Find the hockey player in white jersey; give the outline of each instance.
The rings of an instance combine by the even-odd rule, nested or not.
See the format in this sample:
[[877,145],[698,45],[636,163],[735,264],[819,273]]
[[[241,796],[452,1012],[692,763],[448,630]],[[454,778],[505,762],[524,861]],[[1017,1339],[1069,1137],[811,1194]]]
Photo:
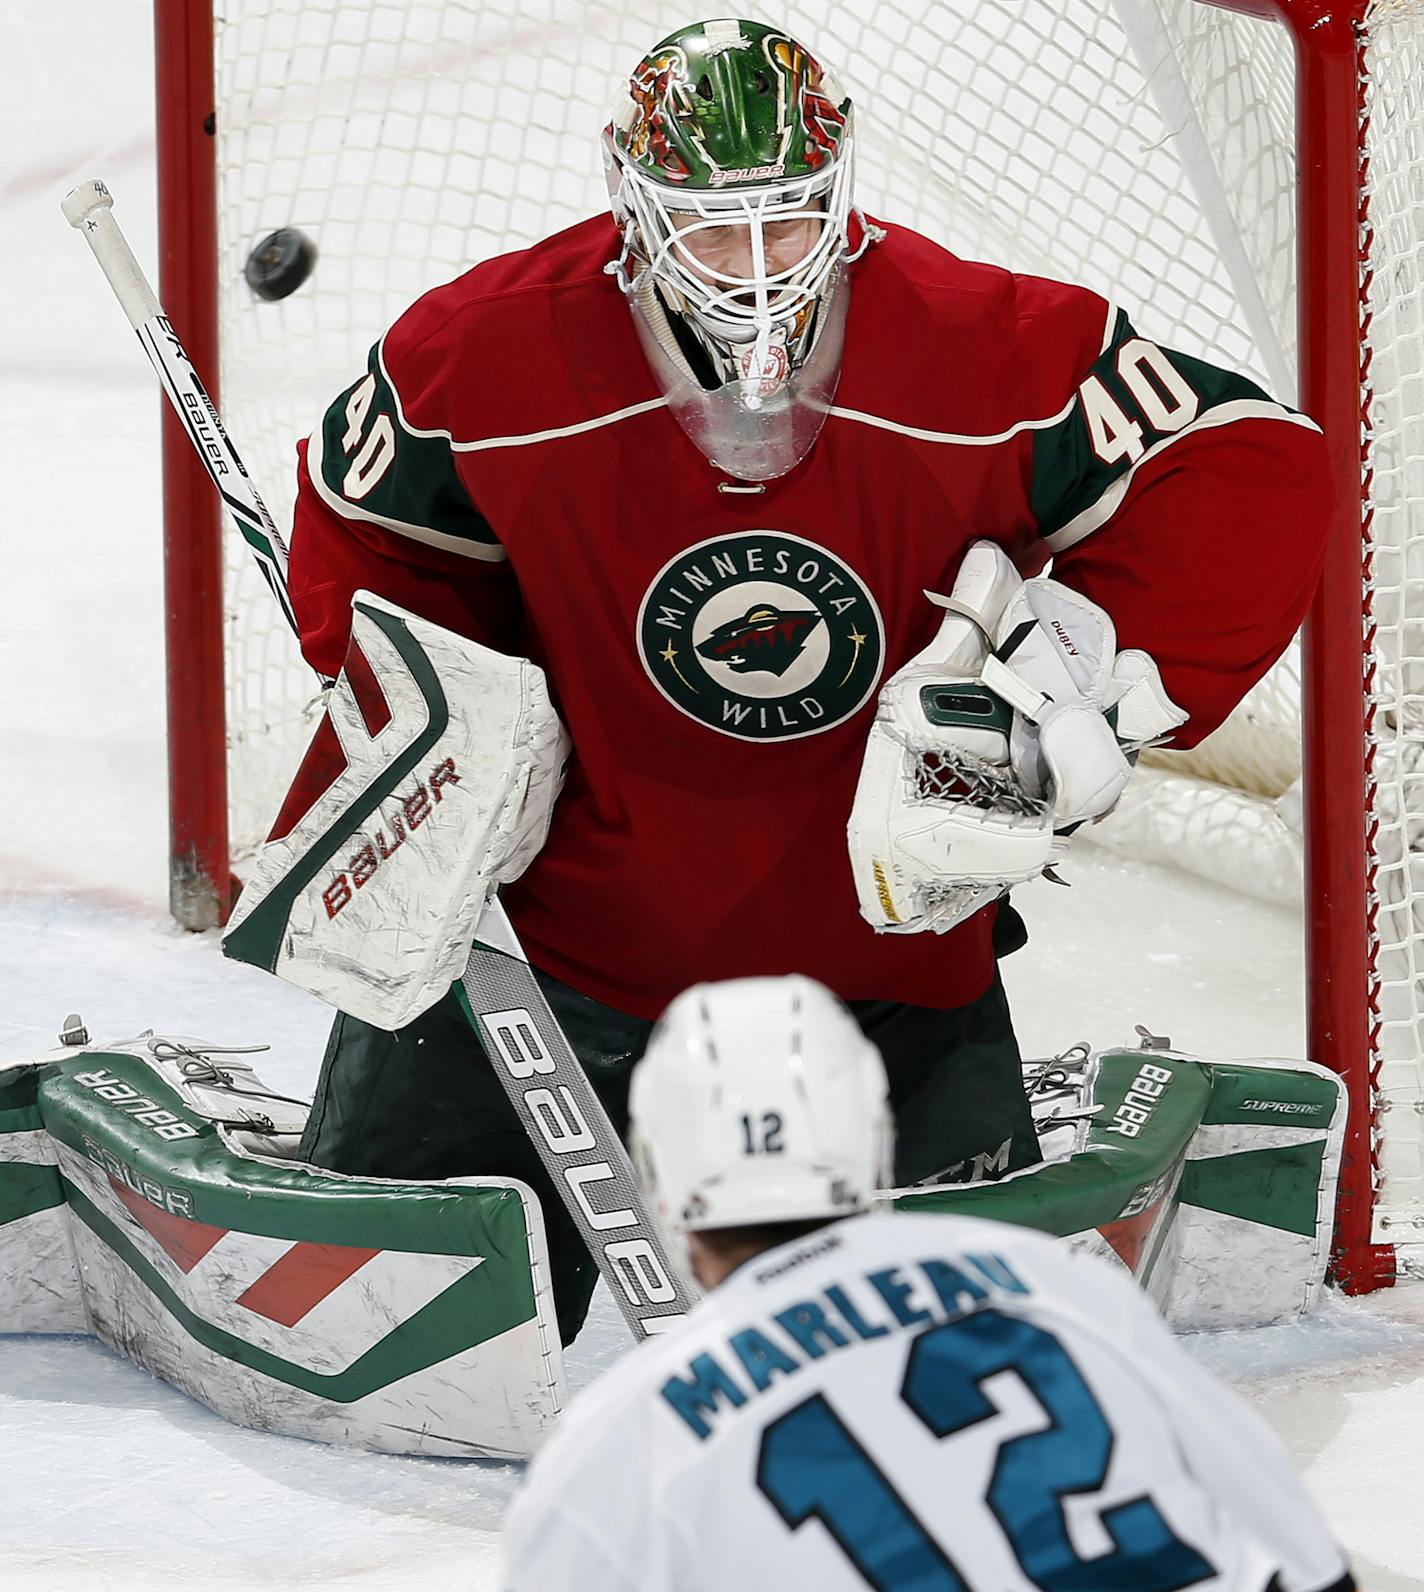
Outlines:
[[1355,1586],[1338,1548],[1276,1439],[1251,1411],[1183,1354],[1136,1285],[1104,1263],[1023,1228],[955,1216],[867,1214],[890,1160],[885,1075],[878,1054],[828,990],[802,977],[697,985],[668,1008],[632,1081],[632,1129],[641,1171],[709,1295],[668,1335],[644,1345],[575,1402],[560,1432],[535,1462],[505,1524],[507,1592],[832,1592],[869,1587],[886,1592],[1347,1592]]

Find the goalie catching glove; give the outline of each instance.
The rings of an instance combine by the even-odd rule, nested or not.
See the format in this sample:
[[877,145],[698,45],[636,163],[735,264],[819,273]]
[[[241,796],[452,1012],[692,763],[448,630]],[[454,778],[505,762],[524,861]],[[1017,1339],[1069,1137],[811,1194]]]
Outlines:
[[1166,696],[1155,661],[1142,650],[1117,651],[1113,621],[1098,605],[1050,578],[1023,580],[996,544],[972,543],[948,598],[926,594],[947,612],[932,643],[895,674],[881,691],[848,827],[850,855],[862,916],[880,932],[945,931],[1058,859],[1076,825],[1109,813],[1128,782],[1133,754],[1179,727],[1188,717]]

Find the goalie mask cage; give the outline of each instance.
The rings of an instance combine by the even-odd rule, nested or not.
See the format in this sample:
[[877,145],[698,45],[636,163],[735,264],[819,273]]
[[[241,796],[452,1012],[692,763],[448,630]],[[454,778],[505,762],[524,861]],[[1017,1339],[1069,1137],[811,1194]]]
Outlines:
[[[1125,305],[1143,335],[1246,372],[1324,425],[1339,491],[1324,582],[1299,643],[1197,754],[1163,754],[1096,837],[1298,902],[1304,876],[1309,1054],[1348,1078],[1351,1112],[1336,1231],[1336,1276],[1353,1290],[1382,1285],[1424,1253],[1424,1169],[1421,1164],[1420,860],[1414,849],[1424,822],[1424,0],[1030,0],[787,0],[775,17],[844,77],[860,111],[858,198],[874,215],[916,227],[962,254],[1095,287]],[[161,297],[280,526],[290,522],[294,443],[364,366],[368,345],[423,289],[605,207],[596,141],[615,87],[654,40],[691,20],[685,6],[617,0],[156,0]],[[258,841],[312,728],[314,683],[172,418],[164,416],[172,909],[191,928],[218,923],[229,900],[229,863]],[[257,302],[242,275],[258,240],[287,225],[309,234],[321,252],[312,279],[280,303]]]

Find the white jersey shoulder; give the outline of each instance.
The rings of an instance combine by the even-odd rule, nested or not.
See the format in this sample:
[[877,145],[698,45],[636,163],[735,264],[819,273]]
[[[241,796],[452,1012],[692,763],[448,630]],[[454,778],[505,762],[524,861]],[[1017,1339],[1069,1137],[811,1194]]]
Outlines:
[[1021,1228],[948,1216],[871,1215],[852,1219],[751,1261],[696,1307],[681,1328],[634,1351],[573,1405],[562,1429],[536,1461],[505,1525],[508,1592],[621,1592],[632,1588],[687,1592],[814,1586],[823,1592],[913,1587],[924,1592],[1023,1592],[1101,1584],[1149,1592],[1319,1592],[1346,1584],[1344,1561],[1279,1444],[1254,1414],[1186,1357],[1134,1284],[1106,1264]]

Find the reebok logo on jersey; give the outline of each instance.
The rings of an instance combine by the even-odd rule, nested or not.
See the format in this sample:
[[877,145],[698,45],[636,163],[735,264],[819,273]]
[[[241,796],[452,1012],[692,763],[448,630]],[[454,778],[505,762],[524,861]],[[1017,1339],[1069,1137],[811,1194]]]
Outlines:
[[866,585],[848,565],[819,545],[784,532],[753,530],[700,542],[667,562],[650,583],[638,612],[637,637],[641,663],[661,693],[678,709],[716,731],[743,740],[781,740],[819,733],[844,721],[867,701],[878,681],[884,661],[884,635],[879,611]]

